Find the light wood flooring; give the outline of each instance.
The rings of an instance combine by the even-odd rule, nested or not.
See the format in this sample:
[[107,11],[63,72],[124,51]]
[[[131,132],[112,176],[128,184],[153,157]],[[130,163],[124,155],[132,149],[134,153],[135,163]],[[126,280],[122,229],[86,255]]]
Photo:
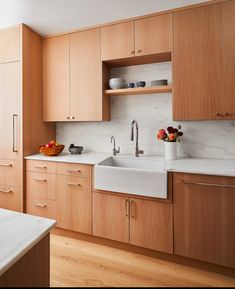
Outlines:
[[234,278],[171,262],[165,260],[157,259],[118,249],[62,236],[51,234],[51,287],[133,287],[167,287],[171,286],[178,287],[210,287],[235,287],[235,279]]

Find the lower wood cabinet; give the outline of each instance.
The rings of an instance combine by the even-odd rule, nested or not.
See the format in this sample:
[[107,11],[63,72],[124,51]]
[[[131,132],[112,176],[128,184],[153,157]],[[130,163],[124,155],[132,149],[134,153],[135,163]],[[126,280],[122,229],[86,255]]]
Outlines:
[[57,198],[57,226],[61,228],[88,234],[91,234],[91,180],[88,178],[82,178],[78,177],[57,175],[57,184],[56,188]]
[[146,199],[130,198],[130,244],[155,250],[169,253],[173,253],[173,213],[172,204],[168,203],[161,202],[155,201],[151,201]]
[[234,207],[235,201],[235,177],[224,177],[201,175],[178,173],[173,173],[174,224],[174,254],[212,263],[235,268],[235,211]]
[[93,235],[128,243],[138,246],[169,253],[173,253],[173,217],[172,204],[144,199],[126,197],[118,195],[114,195],[107,192],[93,192]]
[[105,238],[122,242],[129,243],[129,199],[118,195],[113,195],[104,193],[92,192],[93,209],[92,214],[93,220],[92,225],[93,223],[93,235]]

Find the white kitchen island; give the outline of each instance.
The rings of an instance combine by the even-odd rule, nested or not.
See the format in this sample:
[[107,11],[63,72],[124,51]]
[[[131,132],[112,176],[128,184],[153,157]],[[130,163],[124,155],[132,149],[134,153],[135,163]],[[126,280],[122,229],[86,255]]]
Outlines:
[[50,231],[56,223],[55,220],[38,217],[16,212],[3,209],[0,209],[0,287],[49,287],[50,275]]

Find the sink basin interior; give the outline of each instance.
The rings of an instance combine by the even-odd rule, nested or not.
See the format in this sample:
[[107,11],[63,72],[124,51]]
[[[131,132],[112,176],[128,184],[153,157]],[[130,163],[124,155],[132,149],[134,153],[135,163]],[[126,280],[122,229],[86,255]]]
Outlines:
[[150,160],[146,159],[138,159],[119,157],[110,157],[106,159],[97,165],[114,167],[125,168],[139,169],[148,170],[152,170],[156,171],[163,170],[164,166],[164,161],[161,159]]

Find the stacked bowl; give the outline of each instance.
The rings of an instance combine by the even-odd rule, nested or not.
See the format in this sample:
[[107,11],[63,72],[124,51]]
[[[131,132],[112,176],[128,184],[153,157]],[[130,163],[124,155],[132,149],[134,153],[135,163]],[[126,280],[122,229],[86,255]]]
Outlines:
[[113,78],[109,79],[109,85],[111,89],[119,89],[124,88],[126,87],[126,83],[125,79],[119,78]]

